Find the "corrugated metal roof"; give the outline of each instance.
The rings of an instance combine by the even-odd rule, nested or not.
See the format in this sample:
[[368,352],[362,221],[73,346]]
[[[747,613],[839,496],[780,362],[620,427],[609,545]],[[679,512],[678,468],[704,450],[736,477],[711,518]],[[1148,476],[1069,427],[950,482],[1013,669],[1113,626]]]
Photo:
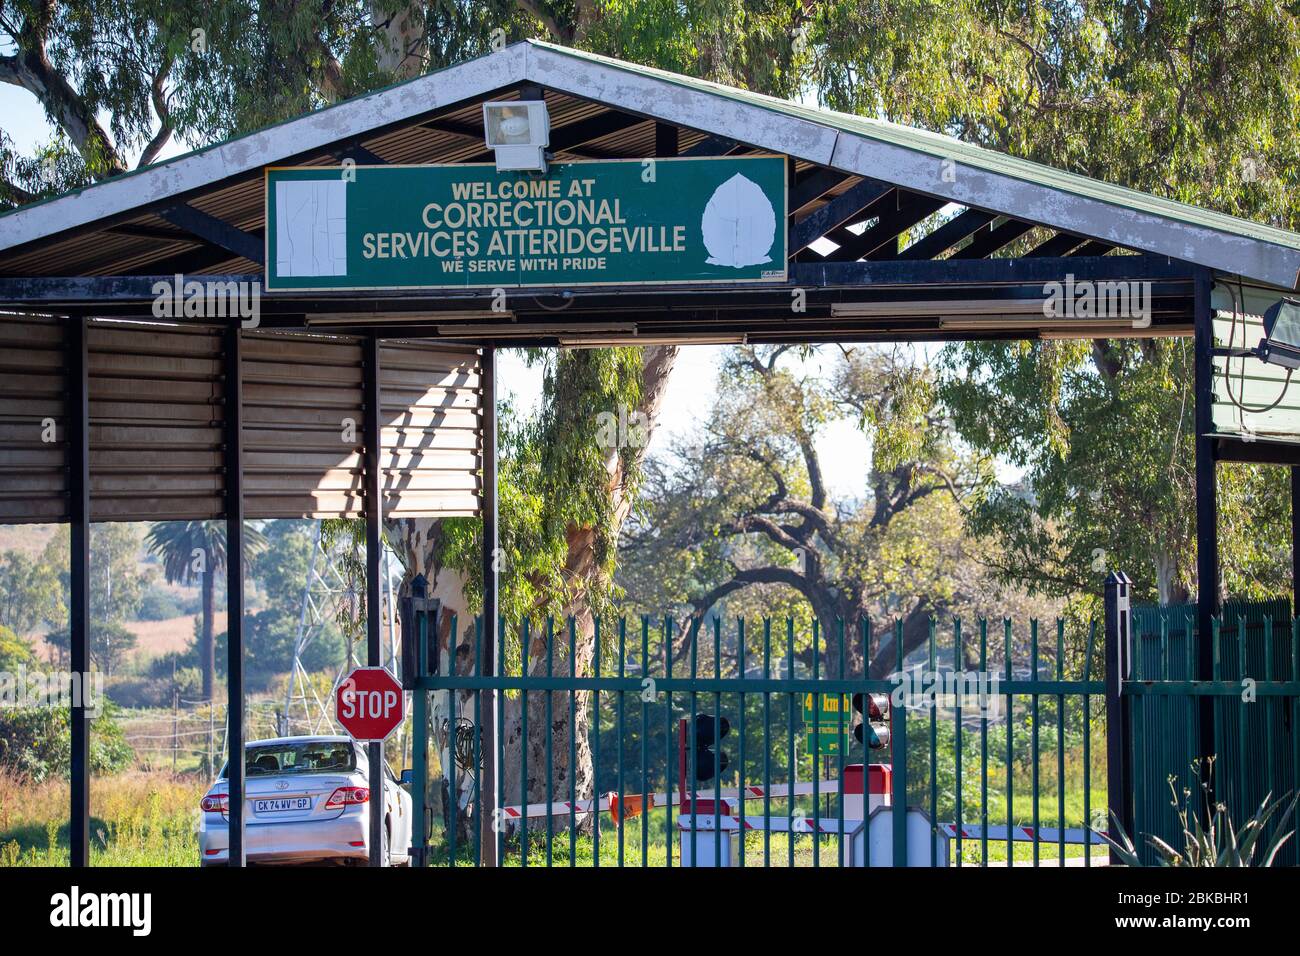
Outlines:
[[941,161],[945,159],[1130,209],[1300,250],[1300,234],[1117,185],[961,141],[956,138],[879,119],[803,105],[757,93],[536,40],[528,40],[530,44],[576,59],[593,62],[756,106],[842,131],[908,149]]
[[[613,109],[646,120],[584,142],[580,150],[555,149],[561,157],[612,148],[628,155],[653,154],[655,120],[678,127],[683,150],[709,134],[808,163],[892,183],[900,189],[1095,241],[1100,253],[1116,247],[1159,254],[1286,288],[1296,288],[1300,264],[1300,234],[1183,204],[974,146],[949,137],[878,120],[804,106],[718,84],[537,41],[526,41],[489,55],[381,90],[0,216],[0,276],[141,274],[161,265],[196,273],[256,268],[176,230],[150,211],[182,201],[253,234],[263,226],[262,167],[280,162],[334,163],[333,151],[355,142],[387,162],[458,162],[483,154],[482,140],[446,129],[474,125],[483,98],[515,96],[509,90],[524,82],[541,84],[552,107],[553,132]],[[943,159],[957,162],[956,182],[943,175]]]

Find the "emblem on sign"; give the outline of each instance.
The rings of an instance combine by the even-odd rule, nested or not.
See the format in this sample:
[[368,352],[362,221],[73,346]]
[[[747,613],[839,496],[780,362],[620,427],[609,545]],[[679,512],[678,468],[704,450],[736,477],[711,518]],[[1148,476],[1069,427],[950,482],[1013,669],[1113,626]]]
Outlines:
[[709,253],[706,263],[739,269],[772,261],[769,254],[776,237],[776,217],[774,209],[761,187],[738,172],[716,189],[705,208],[701,224],[703,241]]

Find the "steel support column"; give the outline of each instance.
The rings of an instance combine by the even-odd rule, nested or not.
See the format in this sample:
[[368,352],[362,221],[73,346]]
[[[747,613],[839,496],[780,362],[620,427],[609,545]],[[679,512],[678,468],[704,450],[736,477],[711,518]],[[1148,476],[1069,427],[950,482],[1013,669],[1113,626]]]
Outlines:
[[[1197,538],[1197,664],[1195,678],[1203,680],[1213,680],[1212,621],[1219,611],[1219,560],[1218,556],[1216,454],[1212,415],[1213,383],[1213,314],[1211,304],[1212,279],[1209,270],[1199,267],[1194,274],[1195,371],[1194,378],[1195,402],[1196,532]],[[1198,705],[1199,721],[1198,756],[1202,758],[1202,774],[1208,784],[1209,767],[1204,761],[1215,749],[1213,697],[1201,697]]]
[[[1114,818],[1132,839],[1139,839],[1133,831],[1134,792],[1132,770],[1130,702],[1123,699],[1123,683],[1130,676],[1131,660],[1131,582],[1123,572],[1110,572],[1104,584],[1104,653],[1107,773],[1107,804]],[[1109,858],[1114,865],[1121,861],[1113,847]]]
[[1293,616],[1300,616],[1300,466],[1292,466],[1290,470],[1291,490],[1291,527],[1292,549],[1293,590]]
[[68,399],[65,432],[67,446],[70,534],[70,600],[69,604],[70,666],[75,682],[70,714],[71,768],[70,799],[70,864],[74,867],[89,866],[89,745],[90,727],[86,704],[92,689],[89,654],[89,602],[90,508],[87,320],[81,314],[69,317],[67,341],[67,369]]
[[[404,670],[414,669],[415,685],[411,690],[413,739],[411,796],[412,807],[411,866],[425,867],[428,844],[426,834],[428,819],[426,802],[428,797],[429,697],[430,691],[418,682],[430,673],[429,646],[428,582],[423,574],[417,574],[411,583],[410,596],[402,600],[402,622],[404,634],[410,634],[412,639],[403,643]],[[415,667],[410,669],[410,658],[415,658]],[[435,639],[437,615],[435,611]]]
[[[365,467],[366,577],[366,608],[367,664],[371,667],[382,667],[381,573],[382,543],[382,502],[380,380],[379,339],[375,335],[364,339],[363,384]],[[387,866],[384,850],[384,751],[382,742],[370,742],[368,746],[370,809],[369,834],[369,866]]]
[[[481,384],[482,462],[482,570],[483,586],[482,666],[484,675],[497,676],[499,666],[495,652],[498,627],[498,536],[496,383],[496,347],[487,345],[482,352]],[[500,731],[496,717],[498,690],[489,690],[481,706],[481,735],[482,773],[480,785],[480,865],[494,867],[500,865],[497,826],[497,759]]]
[[245,866],[245,718],[243,622],[244,614],[243,478],[242,459],[242,327],[237,319],[224,333],[224,491],[225,495],[228,635],[228,696],[227,719],[229,866]]

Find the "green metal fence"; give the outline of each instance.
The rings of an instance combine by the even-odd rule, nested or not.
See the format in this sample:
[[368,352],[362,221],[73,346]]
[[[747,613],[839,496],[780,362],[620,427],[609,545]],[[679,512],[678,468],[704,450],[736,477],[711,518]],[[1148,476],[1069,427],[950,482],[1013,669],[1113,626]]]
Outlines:
[[[1213,681],[1195,680],[1199,649],[1195,605],[1133,608],[1133,668],[1125,687],[1132,719],[1133,797],[1131,828],[1145,860],[1154,864],[1157,856],[1145,838],[1154,835],[1177,848],[1183,844],[1178,804],[1201,808],[1200,750],[1201,700],[1211,698],[1214,723],[1212,780],[1214,799],[1224,804],[1238,829],[1269,794],[1275,797],[1297,792],[1300,763],[1300,622],[1290,618],[1290,601],[1228,601],[1212,630]],[[1300,846],[1293,841],[1282,857],[1291,865],[1300,864]]]
[[[1097,629],[1067,636],[1064,622],[931,622],[928,632],[908,633],[900,622],[877,628],[870,622],[801,625],[794,620],[709,620],[684,630],[671,618],[598,620],[586,635],[573,620],[500,625],[487,648],[480,619],[440,671],[415,676],[416,793],[432,794],[416,812],[439,817],[414,829],[431,835],[417,861],[428,864],[680,866],[687,847],[690,865],[791,866],[900,865],[1091,865],[1102,846],[1088,826],[1105,819],[1102,684],[1091,672]],[[855,765],[890,765],[888,800],[913,812],[859,812],[846,788],[857,779]],[[719,716],[730,724],[714,751],[727,754],[727,769],[712,777],[694,741]],[[860,697],[866,724],[850,702],[867,693],[888,696],[888,737],[870,721],[870,699]],[[436,628],[416,614],[422,661],[437,660],[424,649]],[[500,730],[495,743],[481,731],[489,707]],[[589,751],[593,770],[590,782],[571,772]],[[484,791],[490,765],[496,769],[494,793]]]

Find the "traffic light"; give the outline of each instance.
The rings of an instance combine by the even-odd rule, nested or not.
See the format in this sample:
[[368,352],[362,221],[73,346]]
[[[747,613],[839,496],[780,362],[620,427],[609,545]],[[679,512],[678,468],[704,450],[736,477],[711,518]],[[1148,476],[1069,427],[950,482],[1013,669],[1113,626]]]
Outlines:
[[[853,732],[854,738],[859,744],[863,742],[864,726],[869,733],[867,744],[869,748],[875,750],[888,748],[890,743],[889,709],[890,705],[888,695],[879,693],[857,693],[853,695],[852,705],[857,717]],[[867,707],[867,714],[863,714],[864,702]]]
[[715,749],[723,738],[729,734],[730,728],[729,723],[725,717],[716,717],[710,714],[696,714],[694,719],[695,731],[695,745],[694,752],[696,780],[701,782],[710,780],[724,772],[730,763],[727,753]]

